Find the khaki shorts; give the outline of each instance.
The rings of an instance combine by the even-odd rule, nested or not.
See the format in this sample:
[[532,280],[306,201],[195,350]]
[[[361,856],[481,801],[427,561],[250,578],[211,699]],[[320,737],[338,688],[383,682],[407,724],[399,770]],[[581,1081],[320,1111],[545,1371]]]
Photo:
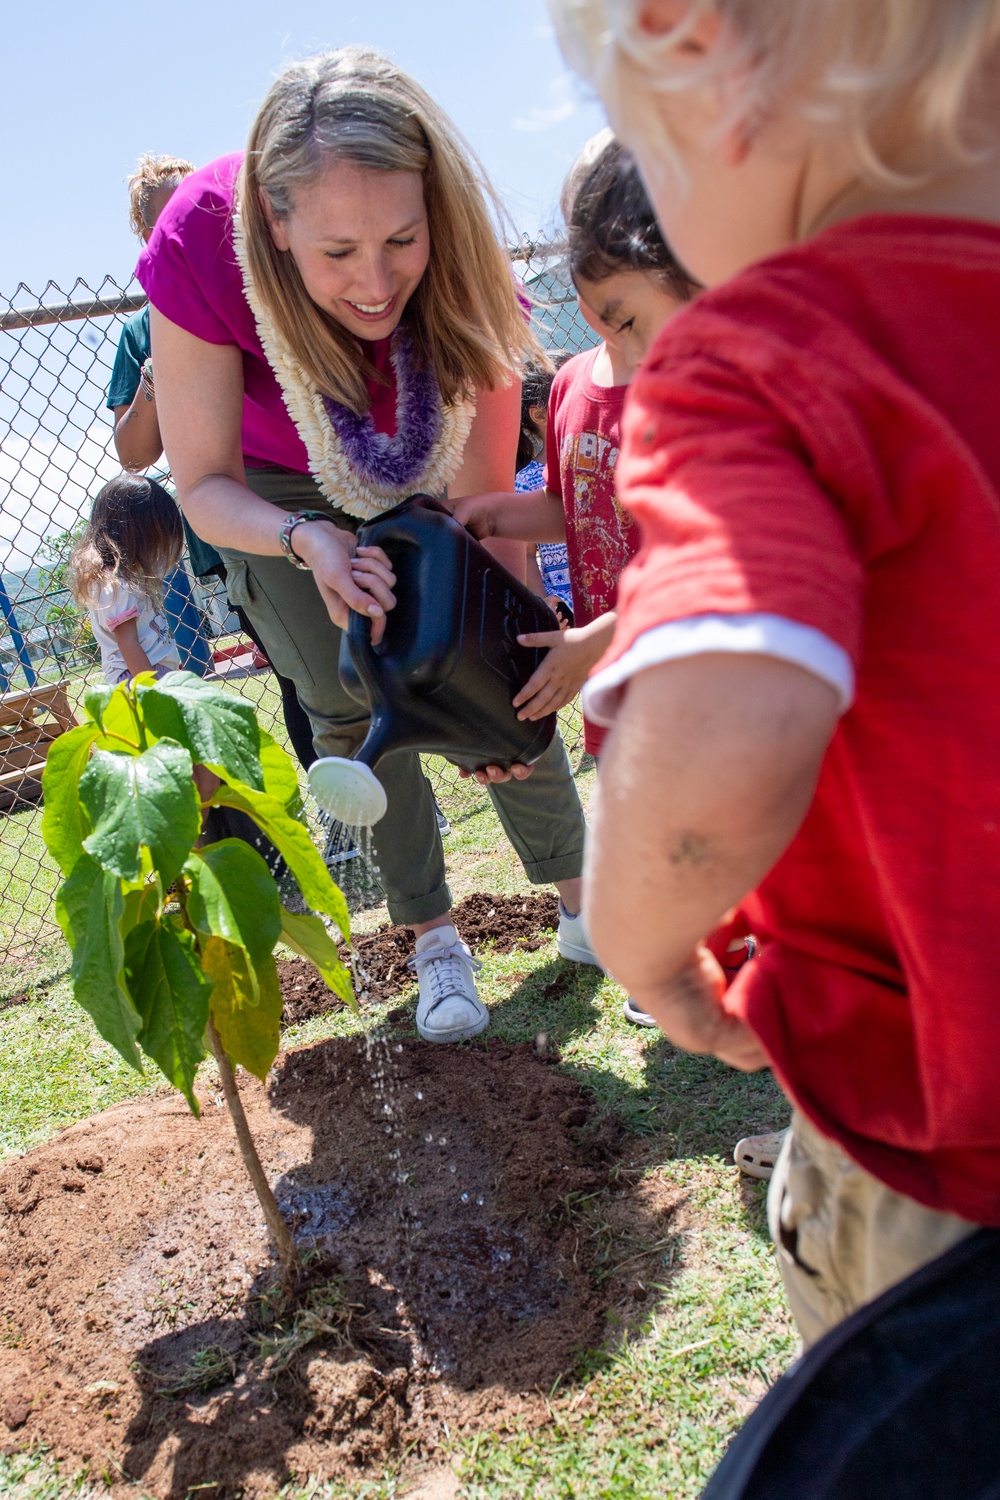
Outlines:
[[846,1316],[971,1234],[979,1227],[957,1216],[932,1210],[891,1189],[862,1169],[838,1145],[824,1136],[796,1110],[772,1177],[768,1195],[768,1218],[790,1306],[805,1345],[811,1345]]

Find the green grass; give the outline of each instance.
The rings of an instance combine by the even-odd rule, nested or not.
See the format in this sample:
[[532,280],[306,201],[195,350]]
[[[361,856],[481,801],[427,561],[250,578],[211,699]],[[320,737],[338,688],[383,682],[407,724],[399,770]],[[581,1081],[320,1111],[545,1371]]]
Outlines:
[[[481,989],[493,1012],[489,1039],[522,1041],[545,1031],[561,1052],[562,1066],[591,1091],[601,1109],[624,1123],[632,1143],[623,1169],[682,1203],[659,1251],[642,1257],[637,1270],[650,1293],[644,1324],[626,1328],[610,1318],[607,1348],[586,1355],[582,1375],[550,1394],[545,1425],[497,1433],[455,1431],[447,1458],[460,1477],[461,1500],[603,1500],[607,1497],[696,1497],[745,1413],[790,1359],[794,1343],[764,1222],[762,1189],[739,1178],[729,1160],[738,1135],[783,1124],[788,1110],[769,1074],[742,1076],[709,1059],[681,1055],[658,1035],[632,1027],[621,1014],[622,992],[596,970],[566,966],[551,943],[534,952],[482,953]],[[0,1154],[25,1150],[76,1119],[160,1085],[157,1076],[137,1077],[99,1038],[73,1003],[65,975],[67,956],[59,941],[42,945],[28,935],[29,957],[0,995],[28,986],[33,999],[0,1009]],[[454,828],[445,845],[452,886],[457,899],[476,889],[511,893],[528,887],[481,788],[437,767],[438,795]],[[86,1476],[60,1475],[48,1456],[38,1454],[0,1456],[0,1500],[42,1500],[89,1495]],[[372,1474],[354,1484],[294,1483],[281,1492],[285,1500],[400,1500],[418,1481],[408,1472]],[[341,1009],[286,1033],[286,1046],[356,1032],[359,1023]],[[593,786],[593,768],[577,743],[571,756],[585,802]],[[611,1260],[622,1255],[606,1225],[589,1223],[583,1206],[582,1231],[604,1235]],[[378,909],[357,919],[358,928],[369,928],[385,917]],[[368,1012],[370,1025],[401,1001]]]

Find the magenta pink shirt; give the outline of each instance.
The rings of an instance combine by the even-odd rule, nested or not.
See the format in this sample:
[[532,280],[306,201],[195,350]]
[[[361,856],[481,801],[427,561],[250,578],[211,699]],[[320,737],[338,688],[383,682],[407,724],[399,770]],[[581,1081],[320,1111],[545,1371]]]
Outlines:
[[[235,344],[242,352],[244,383],[242,441],[244,458],[250,467],[275,465],[300,473],[310,472],[306,449],[287,411],[279,385],[262,348],[252,312],[244,295],[242,278],[233,247],[233,195],[243,157],[239,151],[208,164],[182,182],[162,212],[150,240],[139,259],[136,274],[152,305],[173,323],[210,344]],[[391,386],[370,383],[373,422],[379,431],[395,434],[395,391],[387,339],[363,345],[375,367],[390,377]]]

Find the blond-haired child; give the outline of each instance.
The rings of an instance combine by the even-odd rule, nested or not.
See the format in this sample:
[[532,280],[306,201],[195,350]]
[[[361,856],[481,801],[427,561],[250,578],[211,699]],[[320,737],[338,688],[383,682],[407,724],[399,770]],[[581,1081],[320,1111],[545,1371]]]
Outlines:
[[[629,394],[618,491],[642,528],[642,549],[623,580],[615,642],[584,693],[589,715],[615,727],[607,746],[590,851],[588,910],[597,953],[676,1043],[749,1069],[772,1064],[796,1108],[771,1186],[770,1217],[794,1314],[807,1341],[981,1224],[1000,1225],[1000,1074],[992,945],[982,940],[1000,917],[1000,711],[989,688],[1000,670],[1000,171],[996,116],[1000,34],[999,0],[550,0],[566,53],[599,87],[617,131],[637,155],[665,232],[683,263],[709,290],[659,338]],[[747,891],[762,952],[726,994],[699,940]]]

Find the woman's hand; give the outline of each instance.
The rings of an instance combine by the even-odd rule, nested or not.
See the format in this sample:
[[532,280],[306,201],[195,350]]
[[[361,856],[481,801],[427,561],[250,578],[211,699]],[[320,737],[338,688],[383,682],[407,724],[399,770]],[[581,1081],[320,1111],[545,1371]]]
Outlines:
[[670,980],[648,988],[632,989],[632,998],[638,1007],[655,1018],[667,1037],[674,1045],[693,1053],[713,1055],[740,1071],[754,1071],[769,1066],[769,1059],[756,1035],[745,1022],[725,1010],[721,1001],[727,984],[723,970],[706,946],[699,945],[689,962]]
[[384,634],[386,613],[394,607],[396,600],[392,590],[396,580],[387,556],[379,547],[357,546],[354,535],[326,521],[301,522],[294,530],[294,546],[296,553],[310,568],[332,621],[343,630],[347,627],[349,609],[365,615],[371,622],[373,644],[377,644]]
[[516,762],[507,770],[495,765],[491,765],[472,771],[459,767],[459,776],[464,779],[473,778],[483,785],[497,784],[505,782],[511,779],[526,780],[532,773],[534,767]]

